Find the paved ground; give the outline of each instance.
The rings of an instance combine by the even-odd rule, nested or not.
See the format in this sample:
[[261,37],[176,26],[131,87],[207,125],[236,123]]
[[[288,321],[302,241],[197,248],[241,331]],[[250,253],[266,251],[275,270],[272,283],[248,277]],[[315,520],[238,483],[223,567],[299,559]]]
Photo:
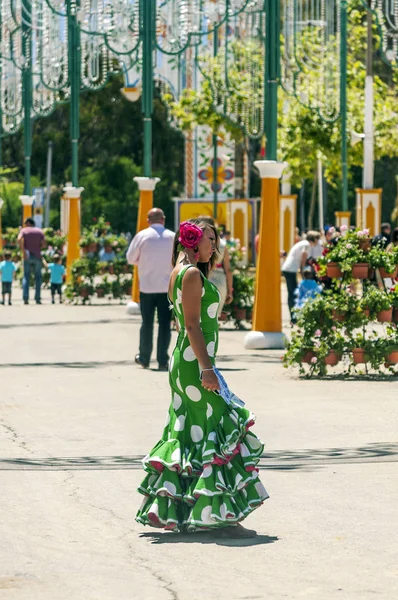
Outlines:
[[244,542],[220,541],[200,535],[165,534],[138,525],[133,518],[141,497],[134,491],[142,476],[139,459],[160,437],[169,398],[166,373],[140,370],[132,363],[138,340],[139,318],[127,316],[122,306],[23,306],[17,301],[13,307],[0,307],[0,600],[133,600],[292,599],[341,600],[396,599],[398,592],[397,538],[398,529],[397,440],[397,382],[300,381],[282,369],[279,352],[244,351],[244,332],[222,332],[219,363],[234,390],[245,399],[258,416],[256,430],[267,446],[261,462],[261,474],[271,498],[247,520],[247,525],[258,529],[258,539]]

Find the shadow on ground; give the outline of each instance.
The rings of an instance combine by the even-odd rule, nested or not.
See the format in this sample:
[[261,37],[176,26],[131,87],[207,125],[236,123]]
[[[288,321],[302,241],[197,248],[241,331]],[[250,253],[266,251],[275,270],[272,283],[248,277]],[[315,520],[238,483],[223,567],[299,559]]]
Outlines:
[[221,537],[218,531],[205,531],[201,532],[184,533],[164,532],[150,532],[142,534],[138,537],[146,539],[153,544],[174,544],[178,543],[187,544],[197,543],[202,544],[211,544],[234,547],[242,547],[271,544],[279,540],[277,536],[258,535],[252,538],[229,538]]
[[[301,450],[284,450],[264,453],[261,457],[258,466],[261,470],[271,470],[288,471],[305,470],[312,471],[330,465],[335,465],[386,462],[398,462],[398,443],[374,443],[363,446],[351,448],[311,449]],[[145,455],[119,455],[117,456],[91,456],[69,457],[25,458],[0,458],[0,471],[15,470],[53,470],[58,471],[81,470],[142,470],[142,460]]]

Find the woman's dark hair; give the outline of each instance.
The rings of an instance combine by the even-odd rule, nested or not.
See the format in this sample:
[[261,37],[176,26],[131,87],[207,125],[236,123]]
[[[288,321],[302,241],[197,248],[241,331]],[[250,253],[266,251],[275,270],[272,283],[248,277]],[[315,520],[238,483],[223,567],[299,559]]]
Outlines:
[[392,243],[397,244],[398,242],[398,228],[395,228],[392,233],[392,237],[391,239]]
[[[214,224],[214,220],[210,217],[202,218],[200,217],[196,219],[188,219],[187,222],[196,225],[202,229],[210,228],[213,232],[215,236],[216,242],[216,248],[219,249],[219,235],[217,230]],[[214,265],[217,257],[217,253],[213,253],[209,261],[205,263],[199,262],[197,263],[197,267],[202,273],[206,278]],[[175,235],[173,247],[172,258],[172,263],[173,267],[176,265],[179,252],[178,246],[180,245],[179,238],[179,228]]]

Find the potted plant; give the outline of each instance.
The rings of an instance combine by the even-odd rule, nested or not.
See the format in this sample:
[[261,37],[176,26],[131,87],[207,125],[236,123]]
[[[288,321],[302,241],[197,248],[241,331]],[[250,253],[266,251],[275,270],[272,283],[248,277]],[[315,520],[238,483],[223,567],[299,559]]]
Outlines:
[[360,249],[357,237],[353,233],[349,232],[346,236],[340,238],[336,244],[325,256],[320,262],[326,261],[327,271],[327,276],[333,278],[337,277],[342,277],[351,275],[354,279],[367,279],[369,266],[366,261],[364,252]]
[[394,278],[397,272],[396,253],[387,252],[379,246],[374,246],[368,254],[369,263],[373,268],[378,269],[382,278]]
[[82,249],[84,254],[93,254],[97,252],[98,246],[98,241],[93,231],[86,228],[83,231],[79,244]]
[[364,295],[362,302],[365,307],[369,310],[370,318],[374,319],[375,318],[380,322],[390,322],[392,319],[392,314],[393,310],[392,305],[392,301],[389,293],[372,286],[371,286]]
[[102,298],[109,294],[111,291],[111,285],[107,277],[105,276],[102,280],[101,282],[97,283],[96,287],[95,285],[95,290],[98,298]]
[[398,324],[398,285],[396,285],[392,288],[391,288],[389,293],[393,309],[393,321]]
[[364,333],[358,333],[353,336],[350,345],[350,349],[352,353],[353,364],[364,364],[369,361],[369,356],[372,350],[372,341],[367,338]]
[[131,296],[132,290],[132,277],[126,277],[122,282],[123,293],[128,296]]
[[231,311],[233,318],[238,322],[246,319],[246,315],[247,309],[252,307],[253,303],[254,287],[254,278],[246,274],[244,270],[241,271],[235,270],[233,274],[233,280],[234,296]]

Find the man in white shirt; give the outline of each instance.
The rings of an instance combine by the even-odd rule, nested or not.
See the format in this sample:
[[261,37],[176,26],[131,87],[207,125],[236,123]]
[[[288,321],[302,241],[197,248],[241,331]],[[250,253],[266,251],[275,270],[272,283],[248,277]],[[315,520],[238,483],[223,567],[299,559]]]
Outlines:
[[288,304],[292,323],[295,323],[295,317],[293,312],[294,304],[294,293],[297,286],[297,271],[303,269],[310,254],[311,249],[315,247],[320,237],[319,233],[315,231],[309,231],[305,240],[302,240],[293,245],[288,254],[285,261],[282,266],[282,273],[286,280],[288,295]]
[[137,265],[140,285],[140,306],[142,318],[142,324],[140,332],[139,354],[135,356],[135,362],[145,368],[149,367],[153,344],[153,333],[155,309],[157,311],[159,326],[157,345],[157,359],[159,366],[159,370],[168,371],[168,350],[171,338],[170,322],[171,316],[167,295],[169,280],[172,269],[172,253],[175,233],[165,228],[165,216],[162,210],[158,208],[152,208],[148,214],[148,221],[149,227],[137,233],[131,242],[126,255],[128,263]]

